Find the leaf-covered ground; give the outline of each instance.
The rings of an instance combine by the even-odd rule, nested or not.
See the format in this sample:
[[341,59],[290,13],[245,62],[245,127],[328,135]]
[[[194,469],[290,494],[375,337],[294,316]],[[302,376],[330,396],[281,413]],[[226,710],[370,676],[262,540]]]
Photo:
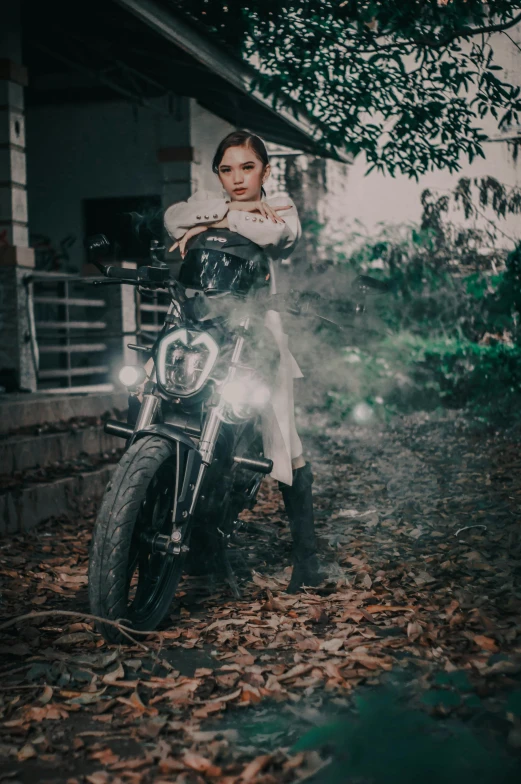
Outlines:
[[[330,581],[318,590],[295,596],[286,595],[290,542],[281,497],[274,482],[264,484],[257,509],[247,514],[234,560],[241,575],[252,569],[252,580],[242,579],[243,600],[233,601],[226,585],[203,578],[187,577],[166,628],[126,646],[107,646],[95,632],[90,619],[59,612],[87,613],[86,582],[87,554],[95,509],[75,521],[52,521],[32,533],[0,542],[1,613],[0,636],[0,781],[84,783],[212,782],[224,784],[296,782],[515,782],[521,770],[521,524],[521,461],[518,430],[496,431],[453,414],[408,417],[386,426],[332,428],[320,414],[307,418],[305,437],[316,477],[314,485],[321,553]],[[10,619],[30,613],[34,616],[10,625]]]

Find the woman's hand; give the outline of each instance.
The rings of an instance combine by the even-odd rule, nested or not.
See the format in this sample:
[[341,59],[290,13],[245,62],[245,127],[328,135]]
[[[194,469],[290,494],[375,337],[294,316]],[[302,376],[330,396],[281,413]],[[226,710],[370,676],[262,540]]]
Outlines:
[[[239,202],[238,201],[230,202],[228,206],[228,211],[235,210],[257,213],[263,216],[268,220],[272,220],[275,223],[285,223],[284,219],[276,214],[277,212],[291,209],[293,205],[284,205],[272,207],[266,202],[262,200],[257,201]],[[221,220],[208,225],[201,225],[190,228],[179,241],[176,241],[169,249],[169,253],[179,247],[182,259],[184,259],[186,252],[186,243],[194,236],[205,231],[210,228],[229,228],[227,215]]]
[[213,223],[206,226],[202,225],[189,229],[181,239],[173,244],[169,249],[169,253],[179,247],[182,258],[184,258],[186,251],[186,243],[190,238],[211,228],[217,229],[218,228],[224,228],[229,229],[229,224],[226,216],[219,221]]
[[248,201],[244,202],[236,201],[230,202],[228,206],[229,211],[234,210],[251,212],[255,213],[259,213],[267,219],[271,220],[275,223],[285,223],[284,219],[276,214],[278,213],[276,212],[291,209],[292,205],[288,205],[272,207],[265,201],[260,200],[256,201]]
[[169,248],[169,252],[174,251],[178,246],[183,260],[186,253],[186,244],[188,240],[202,232],[206,231],[210,227],[205,225],[200,225],[191,228],[185,233],[181,239],[177,241]]

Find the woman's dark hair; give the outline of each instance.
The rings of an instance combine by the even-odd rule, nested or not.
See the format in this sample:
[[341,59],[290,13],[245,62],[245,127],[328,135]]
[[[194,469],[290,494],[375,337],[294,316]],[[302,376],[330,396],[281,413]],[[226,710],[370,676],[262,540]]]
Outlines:
[[[238,130],[230,133],[220,142],[214,155],[212,162],[212,171],[218,175],[218,168],[227,149],[234,147],[243,146],[250,147],[265,167],[269,164],[269,157],[264,143],[260,137],[245,130]],[[265,194],[264,187],[262,189],[263,196]]]

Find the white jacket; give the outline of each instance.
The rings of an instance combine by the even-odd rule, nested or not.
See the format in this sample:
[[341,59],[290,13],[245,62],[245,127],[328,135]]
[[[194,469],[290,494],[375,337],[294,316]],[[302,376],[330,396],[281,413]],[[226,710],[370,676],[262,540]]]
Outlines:
[[[172,239],[179,240],[189,228],[198,225],[211,224],[223,219],[227,214],[230,229],[248,238],[264,249],[270,261],[270,292],[276,294],[274,262],[288,257],[301,235],[301,228],[296,207],[291,199],[282,195],[265,199],[271,207],[291,204],[291,209],[277,213],[284,218],[285,223],[275,223],[258,215],[236,210],[229,211],[230,200],[224,192],[197,191],[187,201],[174,204],[166,210],[164,218],[165,228]],[[264,455],[273,461],[272,477],[288,485],[292,485],[292,460],[302,454],[302,445],[295,427],[293,389],[293,379],[304,376],[288,348],[288,337],[283,328],[280,315],[277,311],[271,310],[266,313],[265,324],[273,335],[280,353],[280,360],[270,402],[262,417],[262,427]]]

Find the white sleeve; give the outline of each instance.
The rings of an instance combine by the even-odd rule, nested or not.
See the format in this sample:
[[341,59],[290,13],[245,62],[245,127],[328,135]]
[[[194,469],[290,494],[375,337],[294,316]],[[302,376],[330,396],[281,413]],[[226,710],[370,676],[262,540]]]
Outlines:
[[177,240],[181,239],[188,229],[198,225],[210,224],[223,219],[228,211],[228,202],[217,194],[209,191],[198,191],[190,197],[187,201],[174,204],[165,210],[164,221],[165,229],[171,238]]
[[266,200],[271,207],[291,205],[291,209],[281,211],[276,214],[284,219],[285,223],[275,223],[270,219],[266,219],[259,215],[237,210],[229,210],[228,215],[228,221],[230,229],[246,237],[262,247],[272,248],[282,256],[287,256],[297,242],[301,235],[301,228],[295,203],[288,197],[282,196],[276,196]]

